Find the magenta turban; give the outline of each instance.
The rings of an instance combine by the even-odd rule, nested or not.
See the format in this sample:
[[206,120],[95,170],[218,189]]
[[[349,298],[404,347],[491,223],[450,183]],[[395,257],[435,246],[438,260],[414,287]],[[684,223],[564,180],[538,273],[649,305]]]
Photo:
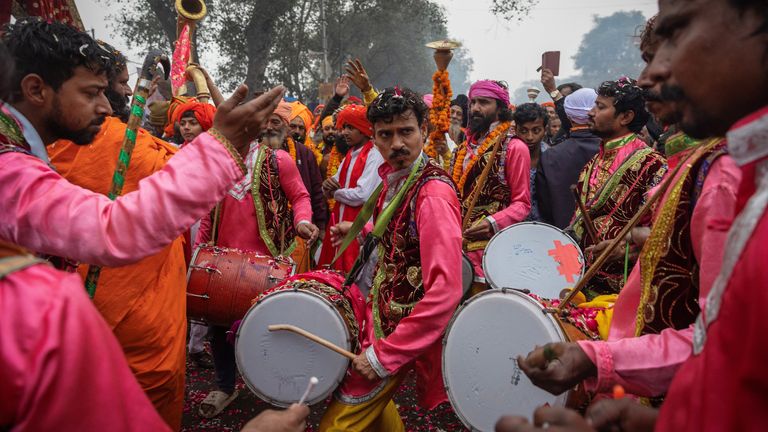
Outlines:
[[468,96],[471,101],[475,97],[486,97],[501,100],[506,108],[510,103],[510,98],[508,90],[500,85],[496,82],[491,80],[481,80],[475,82],[470,88]]

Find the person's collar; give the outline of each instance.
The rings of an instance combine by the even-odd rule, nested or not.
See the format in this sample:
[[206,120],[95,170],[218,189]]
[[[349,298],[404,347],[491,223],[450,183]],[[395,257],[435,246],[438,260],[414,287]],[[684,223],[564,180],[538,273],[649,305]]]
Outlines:
[[665,153],[667,157],[669,157],[688,149],[692,148],[700,144],[701,141],[690,137],[681,131],[679,131],[668,137],[664,145],[665,147]]
[[49,164],[49,158],[44,144],[39,134],[31,123],[21,112],[14,108],[11,104],[0,101],[17,120],[18,120],[22,127],[22,132],[27,143],[30,147],[31,153],[47,164]]
[[630,132],[630,133],[614,139],[602,142],[602,146],[605,151],[612,151],[620,148],[632,141],[636,138],[636,134]]
[[735,123],[727,133],[727,140],[729,153],[737,164],[741,166],[754,162],[763,158],[768,157],[768,105]]

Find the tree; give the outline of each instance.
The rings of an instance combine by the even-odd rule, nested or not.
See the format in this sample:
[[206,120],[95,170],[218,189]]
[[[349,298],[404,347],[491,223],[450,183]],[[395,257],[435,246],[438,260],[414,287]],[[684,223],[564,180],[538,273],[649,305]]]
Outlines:
[[492,0],[491,8],[491,12],[498,16],[508,20],[517,19],[518,21],[523,19],[530,13],[531,9],[538,4],[539,0]]
[[[316,98],[318,85],[322,80],[322,47],[319,0],[207,0],[209,14],[199,25],[196,46],[199,52],[214,53],[215,68],[207,65],[224,90],[232,90],[237,83],[244,81],[254,90],[278,83],[286,84],[291,94],[305,100]],[[333,71],[340,74],[346,61],[351,58],[361,58],[377,87],[396,85],[409,86],[418,91],[427,92],[431,90],[431,76],[435,69],[430,50],[423,45],[430,41],[447,37],[444,10],[429,0],[406,0],[395,2],[380,0],[325,0],[329,62]],[[174,39],[176,14],[167,0],[101,0],[120,7],[113,21],[113,30],[126,39],[132,48],[147,48],[151,46],[163,46],[170,50]],[[466,86],[471,65],[469,57],[463,52],[451,65],[459,86]]]
[[645,23],[646,19],[640,11],[621,11],[606,17],[594,17],[594,28],[584,36],[578,51],[574,57],[575,67],[581,71],[581,80],[583,85],[595,87],[602,81],[616,79],[622,76],[637,78],[644,66],[638,46],[636,34]]

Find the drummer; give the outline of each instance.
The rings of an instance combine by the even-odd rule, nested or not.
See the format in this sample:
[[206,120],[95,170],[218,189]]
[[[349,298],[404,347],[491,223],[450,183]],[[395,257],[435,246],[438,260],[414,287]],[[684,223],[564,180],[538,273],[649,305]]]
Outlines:
[[[233,248],[276,257],[289,255],[295,246],[296,235],[311,242],[317,238],[319,230],[312,222],[312,213],[309,195],[302,181],[297,168],[287,151],[274,149],[273,142],[282,143],[288,135],[289,116],[292,108],[286,103],[281,101],[276,110],[269,118],[260,141],[252,144],[245,160],[247,175],[231,189],[220,205],[220,215],[218,225],[214,230],[211,216],[203,218],[196,241],[197,245],[210,242],[222,247]],[[208,418],[216,416],[237,397],[238,393],[235,389],[236,368],[234,346],[227,341],[228,327],[210,326],[211,345],[218,390],[211,391],[199,406],[201,416]],[[216,238],[211,239],[211,232],[217,233]]]
[[[648,108],[660,123],[676,131],[666,142],[666,152],[671,170],[684,160],[693,168],[680,171],[670,189],[681,186],[678,198],[666,194],[658,202],[650,235],[616,303],[607,342],[585,342],[553,345],[549,347],[561,360],[542,370],[534,366],[542,359],[543,349],[536,350],[519,364],[535,384],[553,393],[559,393],[586,378],[586,389],[605,393],[618,383],[632,394],[644,397],[654,397],[665,393],[677,368],[691,354],[692,323],[699,306],[703,304],[720,269],[726,238],[726,230],[712,227],[713,222],[731,220],[736,204],[736,196],[741,175],[734,161],[725,151],[725,139],[695,140],[682,133],[676,124],[679,108],[676,103],[662,98],[662,76],[650,74],[647,70],[641,74],[639,83],[650,97]],[[651,18],[643,33],[640,46],[644,60],[653,61],[660,41],[654,34],[655,19]],[[679,240],[672,249],[655,239],[667,237],[672,230]],[[690,186],[698,179],[703,180],[699,192]],[[657,253],[659,257],[655,265],[646,257]],[[630,235],[640,239],[642,231],[635,229]],[[661,302],[663,297],[674,298],[675,302]]]
[[[498,231],[526,219],[531,209],[529,184],[531,160],[528,148],[524,142],[514,138],[509,92],[505,83],[491,80],[482,80],[474,83],[469,90],[470,112],[466,141],[458,146],[449,172],[457,186],[462,208],[462,221],[466,221],[463,234],[465,250],[474,267],[476,284],[473,288],[473,294],[485,289],[486,283],[482,267],[482,256],[489,239]],[[490,159],[495,159],[491,171],[484,175],[484,168]],[[496,152],[494,143],[502,140]]]
[[[460,209],[452,180],[440,166],[422,152],[427,131],[426,118],[428,109],[420,95],[408,89],[390,88],[381,93],[369,106],[367,116],[373,125],[375,145],[386,161],[378,170],[384,184],[380,194],[372,197],[376,204],[373,214],[374,226],[368,225],[363,232],[383,232],[374,253],[378,257],[364,332],[363,350],[352,363],[351,370],[320,422],[320,431],[357,431],[372,430],[403,431],[404,426],[392,398],[407,372],[416,369],[420,405],[429,410],[448,400],[442,380],[441,356],[442,350],[442,336],[462,294],[461,267],[461,244]],[[351,223],[343,222],[330,228],[334,244],[340,244],[344,235],[351,235]],[[420,247],[422,238],[429,239],[429,247]],[[373,238],[369,236],[363,249],[365,254]]]

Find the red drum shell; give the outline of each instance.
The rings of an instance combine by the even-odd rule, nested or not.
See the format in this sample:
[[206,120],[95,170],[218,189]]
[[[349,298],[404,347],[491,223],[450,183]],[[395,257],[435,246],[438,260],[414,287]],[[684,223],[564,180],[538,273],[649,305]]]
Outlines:
[[251,306],[252,300],[290,276],[294,273],[295,265],[289,258],[275,258],[256,253],[221,247],[204,245],[197,248],[192,258],[187,277],[187,314],[190,319],[198,319],[214,325],[229,326],[234,322],[242,318]]

